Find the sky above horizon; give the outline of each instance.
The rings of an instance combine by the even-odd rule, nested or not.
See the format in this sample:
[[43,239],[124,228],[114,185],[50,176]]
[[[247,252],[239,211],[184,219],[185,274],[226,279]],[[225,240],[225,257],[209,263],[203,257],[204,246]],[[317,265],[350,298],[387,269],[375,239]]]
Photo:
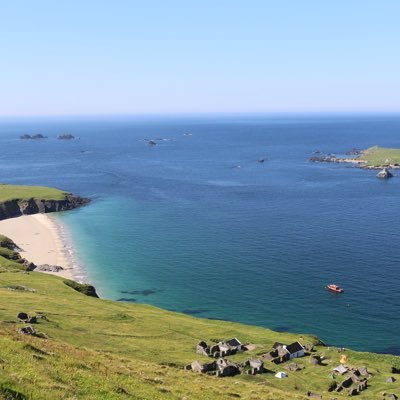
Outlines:
[[82,1],[15,0],[0,3],[0,116],[115,114],[238,112],[302,112],[351,111],[400,112],[400,23],[400,0],[338,0],[334,1],[306,0],[248,0],[213,0],[191,1],[177,0],[117,1],[88,0]]

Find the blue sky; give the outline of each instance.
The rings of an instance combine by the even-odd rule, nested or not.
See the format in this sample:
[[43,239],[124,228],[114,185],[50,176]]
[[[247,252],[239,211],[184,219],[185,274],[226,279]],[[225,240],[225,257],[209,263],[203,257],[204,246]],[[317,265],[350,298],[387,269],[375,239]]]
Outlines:
[[206,0],[78,1],[14,0],[0,2],[0,116],[37,115],[179,113],[214,112],[359,111],[400,111],[400,0],[263,0]]

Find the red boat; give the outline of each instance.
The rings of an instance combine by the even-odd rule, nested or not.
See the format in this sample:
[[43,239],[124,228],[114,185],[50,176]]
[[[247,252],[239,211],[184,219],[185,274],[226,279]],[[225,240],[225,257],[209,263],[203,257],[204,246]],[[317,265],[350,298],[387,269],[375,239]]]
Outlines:
[[339,286],[334,284],[330,284],[326,287],[330,290],[337,293],[341,293],[345,291]]

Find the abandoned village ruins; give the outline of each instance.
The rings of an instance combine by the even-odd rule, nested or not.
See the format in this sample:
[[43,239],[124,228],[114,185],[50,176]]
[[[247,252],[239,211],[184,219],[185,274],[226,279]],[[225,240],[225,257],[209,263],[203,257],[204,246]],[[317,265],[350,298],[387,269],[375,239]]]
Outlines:
[[[185,370],[190,370],[194,372],[223,377],[235,376],[242,373],[252,375],[267,373],[273,373],[276,378],[283,379],[288,377],[288,373],[280,371],[276,373],[272,370],[266,368],[265,363],[270,362],[275,365],[285,363],[292,360],[292,362],[285,366],[286,371],[293,373],[307,367],[304,365],[300,365],[293,361],[294,359],[309,356],[309,362],[311,366],[317,366],[326,365],[324,356],[316,354],[313,344],[302,344],[297,341],[288,345],[278,342],[274,344],[269,352],[259,354],[259,358],[250,358],[243,362],[234,362],[227,357],[232,356],[240,352],[244,352],[253,350],[257,347],[252,344],[243,344],[237,337],[226,341],[221,341],[215,344],[208,345],[205,341],[200,341],[196,347],[196,353],[210,358],[214,358],[213,362],[203,363],[197,360],[185,366]],[[343,363],[331,370],[331,375],[332,381],[328,389],[329,392],[345,393],[349,396],[354,396],[368,388],[368,379],[373,375],[364,367],[348,367]],[[318,393],[308,392],[308,397],[323,399]],[[346,360],[346,356],[342,356]],[[394,377],[392,381],[396,381]]]

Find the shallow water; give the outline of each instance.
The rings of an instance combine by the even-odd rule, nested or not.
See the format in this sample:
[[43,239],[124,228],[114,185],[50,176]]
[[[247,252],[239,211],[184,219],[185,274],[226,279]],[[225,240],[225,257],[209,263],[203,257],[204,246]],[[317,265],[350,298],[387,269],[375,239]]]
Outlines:
[[[60,187],[94,199],[90,206],[57,216],[71,231],[78,256],[84,266],[87,277],[104,297],[134,302],[144,302],[202,317],[225,319],[266,326],[281,331],[312,332],[331,344],[365,350],[400,353],[398,341],[400,302],[398,289],[400,254],[398,243],[400,176],[388,181],[375,179],[375,172],[334,164],[312,164],[307,161],[314,151],[341,153],[353,147],[366,148],[377,144],[389,147],[400,147],[400,116],[306,116],[252,116],[91,119],[4,120],[0,122],[0,181],[21,184],[38,184]],[[21,141],[18,136],[25,133],[44,133],[50,138],[43,141]],[[346,289],[343,295],[330,294],[323,287],[330,282],[341,284]],[[61,132],[69,132],[80,138],[74,141],[59,141],[54,138]],[[165,138],[155,146],[148,146],[145,138]]]

